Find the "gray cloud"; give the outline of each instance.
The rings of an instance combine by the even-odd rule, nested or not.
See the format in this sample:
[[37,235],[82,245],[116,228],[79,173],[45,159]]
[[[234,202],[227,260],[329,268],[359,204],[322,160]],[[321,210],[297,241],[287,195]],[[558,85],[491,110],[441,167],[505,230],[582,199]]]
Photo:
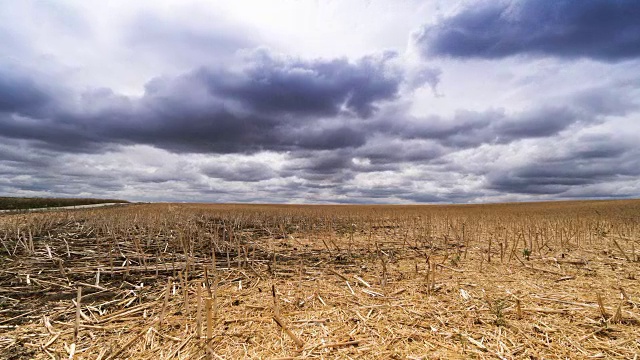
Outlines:
[[415,40],[425,56],[447,56],[465,58],[500,58],[519,54],[556,56],[566,58],[576,58],[585,57],[606,61],[616,61],[640,57],[640,2],[624,0],[587,0],[583,1],[563,0],[523,0],[521,1],[493,1],[471,2],[455,15],[439,20],[436,24],[424,26],[415,36]]
[[202,173],[210,177],[229,181],[254,182],[271,179],[278,176],[274,170],[266,164],[256,161],[244,161],[232,164],[219,162],[208,164],[202,167]]
[[591,120],[589,116],[583,116],[582,120],[580,115],[567,109],[559,108],[551,108],[549,109],[543,108],[533,112],[528,112],[512,119],[508,119],[497,124],[494,132],[498,136],[506,139],[521,138],[547,137],[558,133],[574,123],[581,120],[589,121]]
[[207,73],[203,74],[211,92],[217,95],[228,96],[255,111],[270,114],[283,114],[333,116],[345,110],[353,112],[361,117],[370,117],[376,109],[376,102],[384,100],[393,100],[396,96],[402,79],[401,74],[391,72],[386,63],[397,55],[393,53],[386,53],[379,56],[369,56],[352,63],[345,59],[307,61],[275,58],[265,51],[258,51],[251,66],[241,73],[232,75],[217,73]]
[[[637,6],[631,2],[614,1],[554,2],[532,0],[464,3],[457,15],[441,18],[414,37],[421,55],[405,50],[406,38],[391,49],[371,43],[370,51],[341,52],[335,47],[308,53],[316,38],[299,47],[268,38],[286,28],[263,32],[265,24],[234,20],[234,9],[220,12],[204,3],[169,10],[142,3],[115,3],[126,11],[117,14],[79,2],[66,7],[32,2],[17,9],[15,14],[34,15],[44,28],[21,24],[0,4],[0,45],[6,49],[0,61],[0,194],[104,196],[139,200],[381,203],[396,202],[464,202],[638,196],[640,191],[638,154],[639,78],[634,61],[619,62],[638,56]],[[309,34],[309,29],[289,27],[287,31]],[[354,28],[353,39],[363,39],[361,30]],[[411,24],[420,24],[425,17],[421,14]],[[564,61],[547,60],[548,55]]]
[[601,135],[597,136],[583,136],[574,140],[573,143],[564,145],[556,150],[512,167],[493,172],[488,175],[489,188],[503,192],[526,194],[550,194],[559,195],[591,185],[603,184],[632,179],[637,179],[640,174],[640,153],[634,143],[609,136]]
[[421,87],[427,85],[429,86],[433,93],[437,95],[437,87],[441,80],[442,72],[440,68],[424,66],[416,70],[411,76],[408,82],[409,88],[413,90]]
[[381,121],[378,125],[381,131],[388,133],[393,133],[404,139],[424,139],[436,141],[442,145],[453,148],[465,148],[476,147],[482,144],[502,144],[524,139],[548,137],[555,135],[578,123],[588,124],[598,121],[598,112],[585,112],[579,107],[574,109],[568,107],[541,107],[513,114],[508,114],[503,110],[490,110],[482,112],[470,111],[458,111],[453,118],[444,118],[435,116],[423,119],[417,118],[412,118],[404,122]]
[[[239,72],[202,68],[174,78],[157,78],[147,83],[145,93],[140,99],[118,95],[107,89],[92,90],[79,96],[78,105],[65,107],[63,103],[56,103],[46,114],[34,113],[33,109],[40,109],[55,99],[53,94],[59,90],[54,86],[41,91],[27,76],[14,78],[5,76],[0,84],[0,92],[12,95],[3,98],[0,129],[5,136],[42,141],[62,150],[75,145],[78,151],[90,151],[110,143],[123,144],[144,143],[181,152],[250,152],[272,149],[284,150],[297,148],[324,149],[358,146],[364,143],[364,136],[359,129],[349,125],[349,119],[361,119],[374,115],[378,102],[393,100],[403,79],[402,74],[386,70],[386,63],[391,56],[367,57],[355,62],[344,60],[329,60],[303,61],[288,59],[274,59],[266,52],[262,51]],[[333,119],[323,120],[327,115]]]
[[359,171],[367,170],[372,171],[397,170],[402,163],[427,163],[444,155],[449,150],[435,140],[413,139],[387,135],[383,136],[378,135],[372,137],[361,147],[354,151],[354,156],[363,159],[367,159],[368,163],[359,165]]
[[0,113],[17,113],[27,115],[40,115],[46,106],[50,104],[53,100],[53,95],[50,90],[30,77],[20,73],[19,68],[9,67],[0,68]]
[[[29,194],[53,191],[63,195],[71,183],[80,189],[98,188],[126,194],[126,183],[153,185],[160,184],[180,188],[186,181],[191,184],[181,194],[190,198],[194,192],[226,194],[230,200],[244,191],[211,185],[210,180],[224,184],[235,183],[243,189],[253,183],[265,193],[255,196],[256,201],[268,199],[268,191],[277,191],[281,194],[307,194],[317,201],[330,197],[336,202],[387,202],[392,201],[439,202],[462,202],[486,196],[492,192],[525,196],[585,196],[604,193],[598,185],[636,176],[638,165],[629,154],[631,148],[628,142],[615,143],[609,137],[581,138],[568,145],[560,145],[557,156],[530,159],[506,168],[488,169],[481,174],[486,177],[485,188],[469,187],[463,177],[445,181],[443,174],[473,172],[467,165],[452,166],[448,157],[458,151],[536,139],[548,141],[572,133],[568,131],[601,124],[607,116],[632,113],[636,107],[634,102],[599,88],[580,92],[563,101],[564,107],[540,107],[513,113],[502,110],[459,111],[452,117],[435,116],[420,118],[409,116],[402,107],[392,106],[381,112],[364,113],[335,105],[345,102],[349,94],[337,99],[332,91],[322,101],[302,105],[274,101],[270,108],[262,108],[261,96],[241,97],[242,92],[228,94],[218,89],[229,84],[249,84],[252,79],[262,79],[267,84],[278,84],[267,76],[254,76],[253,69],[272,62],[261,60],[236,73],[201,68],[178,77],[157,78],[147,84],[145,93],[140,97],[122,96],[108,89],[97,89],[80,94],[76,103],[53,97],[50,84],[39,84],[24,76],[5,77],[3,85],[9,94],[23,88],[21,94],[2,108],[0,127],[4,136],[25,146],[38,146],[46,152],[101,154],[137,144],[145,144],[177,153],[248,154],[269,150],[288,154],[282,168],[275,168],[256,160],[238,160],[231,162],[213,162],[199,166],[184,164],[155,166],[153,171],[119,170],[115,172],[89,170],[92,163],[70,169],[55,161],[38,162],[35,157],[25,157],[9,147],[0,148],[0,167],[11,179],[3,188],[12,187]],[[301,62],[312,72],[315,67],[355,67],[358,63],[339,62]],[[362,175],[398,178],[388,184],[358,185]],[[320,95],[313,76],[297,78],[299,84],[310,84],[308,94]],[[429,176],[422,170],[415,175],[400,175],[405,168],[429,166]],[[394,97],[403,77],[392,78],[390,97]],[[21,176],[20,166],[37,170],[27,177]],[[426,181],[437,189],[426,190],[417,185]],[[36,177],[38,173],[50,171],[58,175]],[[287,185],[271,185],[275,181],[286,181]],[[281,80],[284,76],[276,70],[274,77]],[[374,107],[378,100],[374,97],[369,100]]]
[[310,181],[312,186],[318,186],[323,187],[328,184],[339,183],[352,179],[355,174],[352,169],[353,165],[351,151],[343,149],[338,150],[308,151],[302,151],[296,152],[290,162],[284,168],[281,174],[283,176],[295,176]]

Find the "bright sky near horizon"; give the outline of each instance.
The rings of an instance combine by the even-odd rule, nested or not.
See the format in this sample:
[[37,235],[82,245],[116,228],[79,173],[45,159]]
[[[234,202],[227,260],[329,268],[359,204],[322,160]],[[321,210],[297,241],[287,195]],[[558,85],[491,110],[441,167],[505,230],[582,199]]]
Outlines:
[[640,2],[628,0],[375,1],[371,0],[196,1],[192,0],[135,1],[27,0],[0,2],[0,195],[105,197],[149,201],[268,202],[317,203],[450,203],[640,197]]

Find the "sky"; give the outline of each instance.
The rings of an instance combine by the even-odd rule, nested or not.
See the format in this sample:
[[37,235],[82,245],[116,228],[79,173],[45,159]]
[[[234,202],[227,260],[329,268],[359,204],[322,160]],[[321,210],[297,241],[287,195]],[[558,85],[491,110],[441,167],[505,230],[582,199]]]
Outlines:
[[17,0],[0,3],[0,196],[106,197],[142,201],[313,203],[470,203],[640,197],[640,2],[633,0],[495,0],[479,1],[425,0],[339,0],[224,1],[168,0],[149,1]]

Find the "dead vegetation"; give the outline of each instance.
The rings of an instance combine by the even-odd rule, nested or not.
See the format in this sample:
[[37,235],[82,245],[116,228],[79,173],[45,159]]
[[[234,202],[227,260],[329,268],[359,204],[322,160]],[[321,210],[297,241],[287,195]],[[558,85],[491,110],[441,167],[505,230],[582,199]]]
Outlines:
[[0,359],[222,359],[255,358],[288,359],[320,358],[403,359],[450,358],[633,358],[640,353],[638,263],[640,201],[571,202],[464,206],[315,206],[154,204],[69,212],[0,215]]

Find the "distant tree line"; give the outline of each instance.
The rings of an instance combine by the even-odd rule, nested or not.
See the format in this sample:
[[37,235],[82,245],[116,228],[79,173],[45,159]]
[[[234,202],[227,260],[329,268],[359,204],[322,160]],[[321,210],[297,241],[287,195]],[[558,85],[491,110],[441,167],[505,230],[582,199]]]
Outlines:
[[35,197],[31,198],[23,197],[0,197],[0,210],[20,210],[38,208],[60,207],[65,206],[73,206],[106,203],[126,203],[129,202],[125,200],[109,199],[79,198],[47,198]]

